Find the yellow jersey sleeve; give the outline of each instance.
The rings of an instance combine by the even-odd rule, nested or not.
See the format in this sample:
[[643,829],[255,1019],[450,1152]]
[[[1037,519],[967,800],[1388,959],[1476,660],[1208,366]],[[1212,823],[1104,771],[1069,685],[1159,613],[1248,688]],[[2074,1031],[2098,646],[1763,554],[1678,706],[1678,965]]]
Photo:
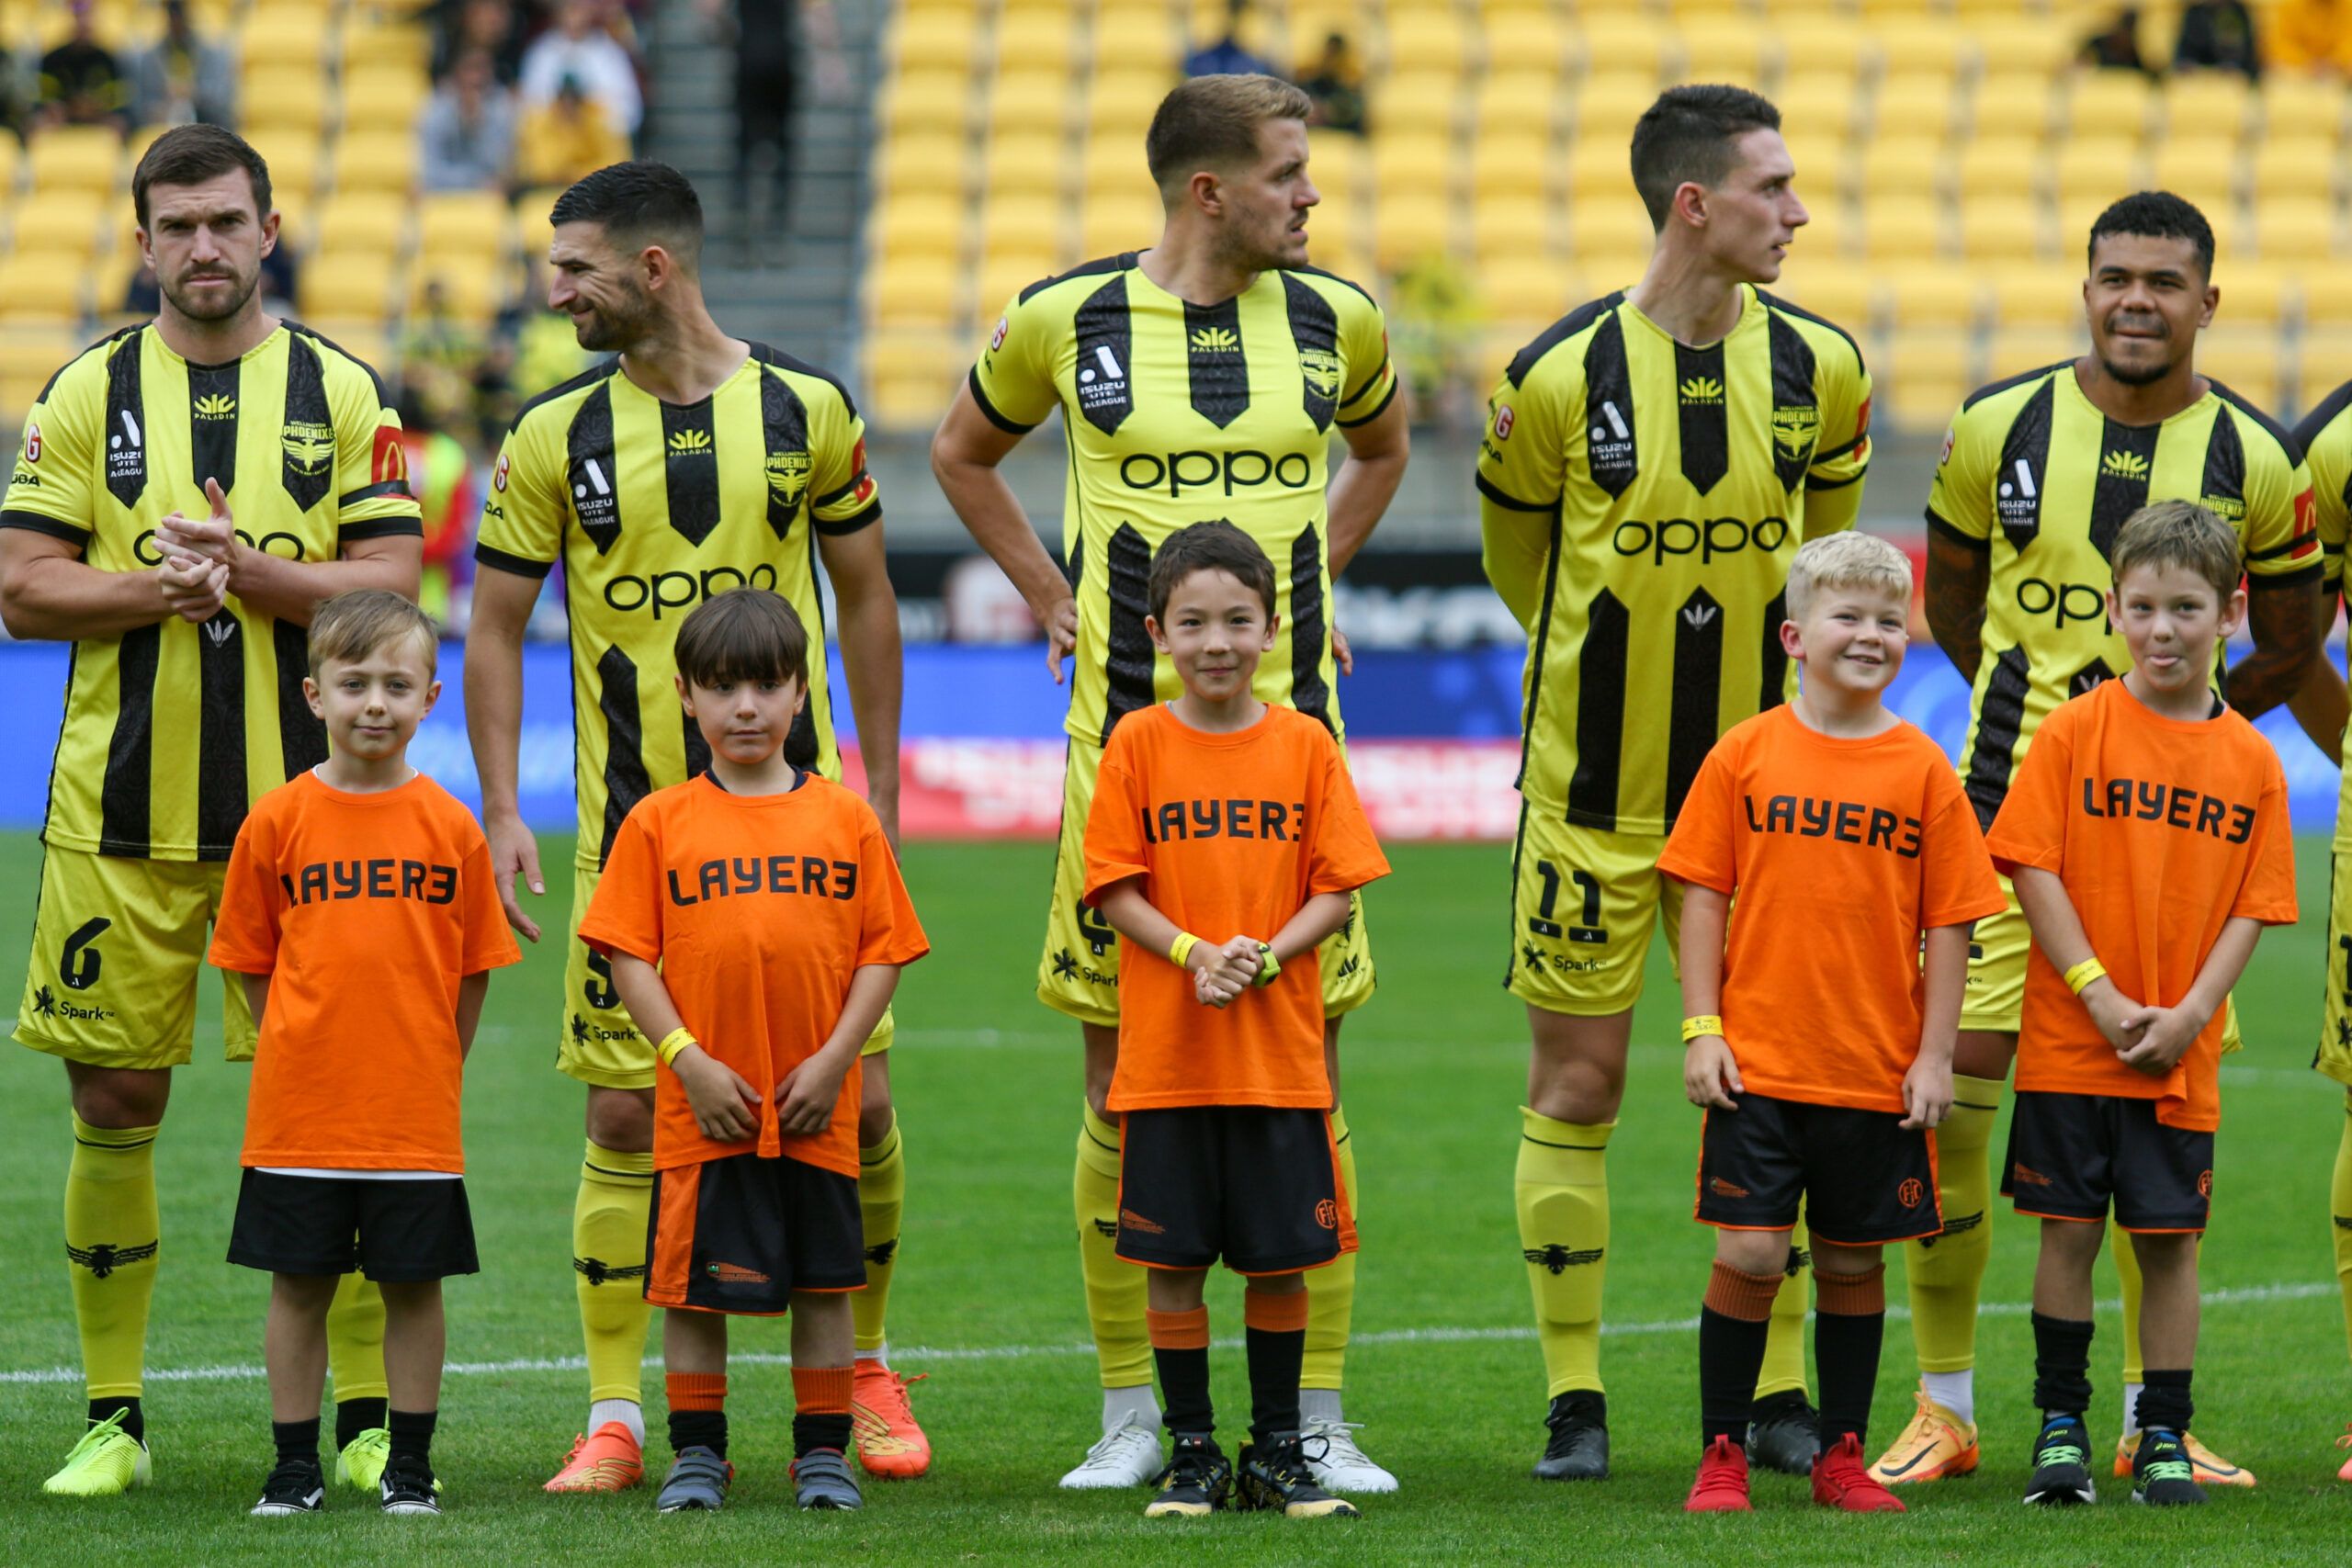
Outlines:
[[509,430],[492,471],[477,535],[476,558],[482,564],[524,576],[544,578],[560,554],[565,507],[562,496],[562,465],[560,455],[551,450],[546,423],[523,420]]
[[1991,492],[1993,468],[1997,465],[2004,425],[1991,418],[1972,418],[1972,405],[1964,401],[1948,428],[1939,463],[1932,477],[1926,513],[1929,525],[1989,549],[1994,520]]
[[864,422],[845,395],[829,387],[829,395],[809,400],[810,517],[818,533],[838,536],[854,533],[879,520],[882,513],[876,485],[866,467]]
[[1376,303],[1350,284],[1333,292],[1333,301],[1339,319],[1339,344],[1342,366],[1342,389],[1333,421],[1342,428],[1365,424],[1383,413],[1397,393],[1398,380],[1391,359],[1384,317]]
[[2346,382],[2320,402],[2295,431],[2295,439],[2303,453],[2312,489],[2314,524],[2324,557],[2324,592],[2331,598],[2340,591],[2347,537],[2347,515],[2352,513],[2352,382]]
[[1839,337],[1833,351],[1821,354],[1821,434],[1806,476],[1804,530],[1808,539],[1852,528],[1858,517],[1863,480],[1870,466],[1872,382],[1860,353]]
[[1523,627],[1532,628],[1542,608],[1544,582],[1564,487],[1569,420],[1576,415],[1570,376],[1549,367],[1550,359],[1538,361],[1520,384],[1507,372],[1494,390],[1479,447],[1476,481],[1481,499],[1482,563],[1489,581]]
[[[2317,525],[2314,491],[2308,466],[2298,459],[2290,467],[2285,462],[2251,464],[2246,481],[2245,542],[2245,567],[2250,578],[2267,578],[2304,572],[2323,566],[2325,555]],[[2299,456],[2290,451],[2280,454],[2284,458]]]
[[397,412],[378,397],[373,378],[354,360],[338,366],[330,358],[327,363],[343,373],[329,378],[330,403],[334,427],[339,545],[388,536],[422,534],[421,509],[410,488],[402,429]]
[[60,371],[27,416],[23,443],[4,502],[0,501],[0,525],[28,528],[85,548],[93,532],[103,434],[107,355],[102,348],[85,354]]
[[1054,290],[1037,284],[1008,302],[969,377],[975,401],[992,423],[1012,434],[1025,434],[1043,423],[1058,404],[1059,395],[1054,374],[1056,337],[1069,331],[1069,312],[1057,308]]

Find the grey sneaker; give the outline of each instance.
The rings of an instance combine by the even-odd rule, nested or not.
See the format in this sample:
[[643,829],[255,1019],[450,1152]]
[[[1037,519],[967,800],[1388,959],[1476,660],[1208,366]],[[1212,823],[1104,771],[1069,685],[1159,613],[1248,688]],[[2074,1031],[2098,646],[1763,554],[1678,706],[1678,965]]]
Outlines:
[[694,1510],[717,1511],[722,1507],[732,1481],[732,1465],[705,1445],[693,1445],[678,1453],[656,1498],[657,1512],[665,1513]]
[[851,1473],[842,1450],[829,1448],[813,1450],[796,1458],[791,1466],[797,1504],[804,1510],[855,1510],[862,1507],[862,1494]]

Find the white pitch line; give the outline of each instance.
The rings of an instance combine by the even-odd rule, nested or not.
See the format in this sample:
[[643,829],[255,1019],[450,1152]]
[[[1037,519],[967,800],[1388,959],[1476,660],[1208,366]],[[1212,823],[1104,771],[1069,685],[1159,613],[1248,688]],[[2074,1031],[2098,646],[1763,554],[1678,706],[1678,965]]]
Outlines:
[[[893,1347],[893,1362],[1002,1360],[1093,1355],[1095,1347],[1082,1342],[1050,1344],[930,1348],[915,1346]],[[1533,1339],[1532,1328],[1515,1326],[1433,1326],[1356,1334],[1351,1337],[1351,1346],[1510,1342]],[[2336,1285],[2312,1281],[2224,1289],[2202,1294],[2207,1307],[2304,1300],[2335,1293]],[[585,1370],[583,1356],[450,1362],[443,1369],[447,1375],[492,1376]],[[266,1369],[255,1363],[148,1370],[145,1380],[161,1383],[261,1381]],[[1691,1317],[1602,1325],[1604,1337],[1640,1337],[1696,1331],[1699,1318]],[[84,1375],[78,1368],[0,1370],[0,1385],[43,1385],[79,1382]],[[729,1352],[733,1365],[789,1366],[789,1356],[774,1352]],[[1993,1303],[1980,1306],[1979,1316],[2025,1316],[2032,1311],[2030,1303]],[[1909,1309],[1895,1304],[1887,1310],[1890,1320],[1908,1320]],[[1243,1340],[1234,1337],[1215,1341],[1218,1348],[1239,1348]],[[2098,1303],[2102,1311],[2120,1311],[2120,1300]],[[643,1365],[659,1368],[660,1359],[648,1357]]]

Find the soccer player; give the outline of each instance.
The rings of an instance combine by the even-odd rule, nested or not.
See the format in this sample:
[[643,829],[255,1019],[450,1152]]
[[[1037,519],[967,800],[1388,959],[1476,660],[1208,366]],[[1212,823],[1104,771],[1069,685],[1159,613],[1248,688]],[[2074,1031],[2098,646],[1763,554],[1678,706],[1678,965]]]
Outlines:
[[1177,699],[1128,716],[1105,746],[1084,832],[1085,897],[1121,936],[1119,1047],[1108,1103],[1123,1124],[1117,1256],[1149,1269],[1148,1320],[1174,1454],[1145,1517],[1198,1517],[1226,1506],[1238,1474],[1214,1440],[1204,1278],[1218,1259],[1242,1276],[1253,1438],[1238,1455],[1238,1505],[1299,1517],[1355,1517],[1357,1508],[1316,1483],[1301,1438],[1300,1379],[1308,1313],[1305,1270],[1328,1267],[1356,1246],[1329,1113],[1336,1100],[1323,1044],[1321,977],[1303,962],[1349,918],[1358,888],[1388,873],[1332,734],[1306,715],[1260,699],[1253,678],[1278,637],[1275,567],[1260,546],[1231,524],[1216,520],[1182,528],[1160,545],[1148,579],[1147,634],[1182,682]]
[[[1684,896],[1656,864],[1700,763],[1723,733],[1794,690],[1780,637],[1788,561],[1803,540],[1851,527],[1869,461],[1870,379],[1855,343],[1842,330],[1765,293],[1806,214],[1772,104],[1736,86],[1680,86],[1665,93],[1638,120],[1631,145],[1634,179],[1657,234],[1652,259],[1636,285],[1576,309],[1518,354],[1495,390],[1476,471],[1487,577],[1530,636],[1506,988],[1527,1006],[1533,1047],[1515,1180],[1519,1224],[1548,1382],[1547,1446],[1533,1472],[1543,1480],[1605,1478],[1610,1450],[1598,1348],[1611,1224],[1605,1158],[1623,1090],[1626,1053],[1652,931],[1661,916],[1674,942]],[[1800,1227],[1759,1383],[1750,1454],[1774,1468],[1807,1474],[1817,1443],[1804,1386],[1802,1327],[1806,1300]]]
[[725,1404],[729,1314],[791,1315],[796,1499],[803,1509],[857,1509],[863,1499],[846,1464],[852,1427],[854,1323],[848,1294],[866,1288],[857,1186],[860,1055],[887,1010],[901,966],[928,951],[878,818],[868,803],[792,759],[816,645],[786,599],[763,589],[715,594],[687,615],[675,642],[676,693],[711,758],[703,774],[644,796],[620,826],[580,932],[608,962],[632,1017],[659,1040],[653,1221],[645,1297],[666,1307],[664,1349],[673,1464],[656,1501],[660,1511],[718,1510],[731,1482]]
[[503,918],[483,836],[471,813],[407,761],[407,747],[437,698],[435,627],[413,601],[386,590],[356,590],[325,602],[311,623],[304,697],[330,735],[329,758],[254,802],[232,854],[209,958],[239,980],[259,1030],[229,1261],[273,1274],[265,1341],[277,1458],[252,1513],[266,1517],[319,1511],[326,1490],[318,1450],[326,1316],[341,1279],[359,1269],[379,1285],[387,1311],[388,1460],[378,1483],[381,1511],[397,1516],[440,1513],[430,1454],[445,1349],[441,1279],[479,1270],[463,1173],[460,1081],[492,969],[522,961]]
[[[1379,309],[1359,288],[1306,265],[1308,215],[1320,197],[1306,170],[1308,99],[1272,77],[1216,75],[1188,80],[1161,102],[1147,137],[1146,157],[1167,212],[1156,247],[1097,260],[1019,291],[944,419],[933,446],[933,465],[949,502],[1046,628],[1050,669],[1075,655],[1062,829],[1037,995],[1082,1029],[1086,1089],[1073,1192],[1088,1309],[1104,1390],[1102,1437],[1061,1484],[1080,1487],[1139,1484],[1161,1469],[1143,1274],[1114,1256],[1121,1132],[1104,1109],[1118,1049],[1116,933],[1083,903],[1083,832],[1102,750],[1123,717],[1180,690],[1172,669],[1145,634],[1145,583],[1155,548],[1175,530],[1212,515],[1233,521],[1277,563],[1278,643],[1259,669],[1257,695],[1314,716],[1343,738],[1336,682],[1347,658],[1331,616],[1331,583],[1369,536],[1402,479],[1409,435]],[[1339,1491],[1391,1491],[1395,1479],[1363,1455],[1343,1416],[1340,1389],[1355,1279],[1352,1254],[1312,1278],[1302,1413],[1322,1484]],[[1070,451],[1060,551],[1048,553],[996,466],[1058,407]],[[1374,976],[1361,906],[1320,951],[1328,1051],[1336,1065],[1340,1019],[1370,998]],[[1354,1202],[1353,1151],[1343,1115],[1333,1113],[1344,1179]],[[1335,431],[1350,455],[1327,491],[1328,451]]]
[[[516,929],[536,942],[540,928],[519,904],[514,883],[543,892],[537,843],[516,807],[522,637],[543,578],[561,559],[572,654],[578,820],[571,927],[587,908],[618,827],[639,798],[703,772],[710,756],[695,726],[670,717],[673,639],[679,616],[713,593],[741,585],[781,592],[812,628],[808,699],[786,748],[792,764],[840,777],[816,562],[831,577],[869,797],[888,834],[896,835],[901,644],[875,485],[865,470],[862,421],[841,382],[786,354],[724,335],[699,291],[702,209],[692,185],[667,165],[640,162],[607,166],[570,187],[554,204],[550,306],[571,315],[581,345],[613,356],[528,401],[507,435],[484,501],[466,671],[467,704],[492,854]],[[642,1480],[640,1366],[650,1308],[643,1301],[656,1078],[652,1044],[631,1019],[604,958],[575,939],[569,950],[558,1067],[586,1087],[586,1149],[573,1216],[573,1262],[591,1382],[587,1428],[547,1488],[555,1492],[622,1490]],[[857,1128],[868,1289],[857,1303],[858,1457],[874,1474],[920,1475],[931,1450],[887,1361],[883,1317],[898,1246],[905,1170],[886,1066],[892,1023],[887,1011],[872,1042]]]
[[[206,928],[219,915],[226,863],[251,801],[328,756],[325,729],[302,698],[306,626],[317,604],[338,592],[379,587],[413,597],[421,571],[422,525],[407,485],[398,423],[372,370],[311,332],[264,313],[254,290],[279,229],[265,161],[232,132],[200,124],[168,130],[142,156],[131,181],[140,246],[160,281],[159,315],[96,344],[59,370],[32,409],[0,519],[0,616],[11,636],[74,643],[62,727],[51,773],[38,912],[16,1039],[65,1061],[74,1139],[64,1190],[65,1248],[90,1403],[88,1429],[45,1489],[73,1495],[112,1495],[149,1478],[141,1385],[145,1334],[160,1247],[153,1156],[175,1066],[189,1061]],[[345,1293],[330,1321],[339,1438],[352,1480],[373,1488],[383,1460],[382,1302],[373,1290]],[[242,992],[230,987],[221,1020],[228,1058],[250,1059],[257,1036]]]
[[1811,1472],[1814,1501],[1851,1513],[1906,1511],[1865,1469],[1863,1447],[1885,1319],[1883,1245],[1934,1232],[1934,1130],[1951,1104],[1951,1066],[1972,920],[2006,907],[1979,829],[1947,758],[1930,739],[1883,705],[1906,650],[1912,581],[1907,559],[1885,540],[1849,532],[1805,543],[1790,566],[1781,646],[1804,670],[1797,699],[1736,726],[1707,757],[1689,794],[1658,869],[1686,886],[1680,932],[1687,1098],[1705,1110],[1695,1213],[1718,1234],[1700,1326],[1702,1460],[1685,1509],[1699,1512],[1750,1509],[1745,1433],[1799,1202],[1806,1204],[1820,1301],[1815,1325],[1822,1448]]
[[2213,1182],[2218,1078],[2229,996],[2265,925],[2295,923],[2293,844],[2283,768],[2269,743],[2211,689],[2216,650],[2246,614],[2239,537],[2210,509],[2174,500],[2136,510],[2114,537],[2108,613],[2130,649],[2127,672],[2068,700],[2044,719],[1986,837],[1996,863],[2010,878],[2031,931],[2017,1066],[2017,1097],[2001,1187],[2020,1213],[2042,1220],[2033,1296],[2037,1408],[2042,1413],[2028,1504],[2093,1502],[2085,1414],[2091,1395],[2092,1272],[2110,1209],[2139,1260],[2143,1289],[2137,1328],[2145,1362],[2132,1471],[2134,1502],[2187,1505],[2207,1501],[2184,1441],[2193,1416],[2191,1373],[2199,1316],[2198,1254]]
[[[1938,643],[1973,686],[1961,772],[1982,824],[1990,826],[2044,716],[2127,666],[2129,649],[2107,614],[2108,566],[2122,520],[2153,499],[2199,499],[2236,531],[2252,589],[2248,618],[2256,650],[2226,680],[2231,705],[2250,716],[2289,701],[2315,741],[2333,758],[2345,720],[2343,686],[2320,656],[2318,594],[2323,558],[2301,451],[2290,435],[2230,389],[2195,372],[2194,341],[2217,307],[2211,230],[2194,206],[2166,192],[2141,192],[2112,204],[2091,226],[2085,297],[2091,352],[1979,389],[1956,413],[1928,500],[1927,619]],[[1939,1135],[1944,1233],[1904,1248],[1921,1378],[1916,1418],[1872,1467],[1888,1484],[1930,1481],[1973,1471],[1979,1461],[1972,1382],[1979,1290],[1989,1252],[1989,1138],[2018,1039],[2030,937],[2016,908],[1977,925],[1956,1054],[1954,1111]],[[2141,1287],[2129,1248],[2116,1254],[2125,1304],[2124,1429],[2115,1465],[2129,1473],[2141,1364],[2136,1326]],[[2202,1481],[2251,1486],[2255,1477],[2188,1440]]]

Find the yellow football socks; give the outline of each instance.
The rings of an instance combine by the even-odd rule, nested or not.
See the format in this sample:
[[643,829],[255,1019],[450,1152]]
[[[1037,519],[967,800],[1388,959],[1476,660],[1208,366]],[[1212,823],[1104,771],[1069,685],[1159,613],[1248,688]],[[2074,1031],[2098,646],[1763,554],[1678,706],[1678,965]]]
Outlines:
[[1147,1276],[1144,1269],[1117,1258],[1114,1248],[1118,1220],[1121,1134],[1118,1124],[1097,1114],[1088,1103],[1077,1148],[1074,1202],[1088,1314],[1104,1389],[1146,1387],[1153,1382],[1154,1365],[1146,1318]]
[[884,1348],[887,1306],[900,1237],[905,1182],[902,1141],[894,1111],[890,1127],[876,1145],[861,1146],[858,1193],[865,1251],[865,1289],[851,1295],[857,1352],[877,1353]]
[[[1334,1390],[1342,1389],[1345,1354],[1351,1327],[1356,1275],[1356,1253],[1345,1252],[1330,1265],[1306,1272],[1308,1310],[1301,1379],[1301,1388]],[[1335,1107],[1329,1117],[1331,1134],[1337,1147],[1340,1176],[1350,1214],[1361,1223],[1353,1147],[1343,1112]]]
[[[1803,1393],[1806,1391],[1804,1324],[1811,1295],[1811,1268],[1804,1264],[1785,1271],[1781,1286],[1774,1297],[1765,1351],[1755,1392],[1756,1399],[1790,1392]],[[1800,1258],[1807,1258],[1808,1234],[1802,1217],[1792,1232],[1792,1247]]]
[[1917,1363],[1922,1373],[1961,1372],[1972,1369],[1975,1359],[1975,1332],[1982,1281],[1989,1260],[1991,1235],[1989,1219],[1993,1188],[1989,1146],[2005,1082],[1955,1074],[1953,1106],[1935,1134],[1939,1201],[1945,1230],[1936,1237],[1902,1244]]
[[389,1387],[382,1359],[387,1314],[380,1289],[356,1271],[343,1277],[328,1311],[326,1329],[334,1400],[339,1404],[356,1399],[389,1400]]
[[2336,1270],[2343,1299],[2348,1345],[2352,1345],[2352,1093],[2346,1093],[2346,1116],[2334,1168],[2331,1192],[2332,1234]]
[[96,1128],[73,1117],[74,1147],[66,1179],[63,1213],[69,1276],[90,1398],[138,1397],[141,1390],[145,1336],[157,1264],[160,1227],[152,1149],[160,1127]]
[[[2140,1345],[2140,1318],[2143,1289],[2143,1276],[2130,1235],[2118,1228],[2107,1250],[2112,1255],[2119,1277],[2123,1325],[2122,1348],[2124,1359],[2121,1378],[2128,1391],[2143,1382],[2143,1363]],[[2136,1430],[2136,1424],[2127,1419],[2127,1426]],[[2127,1407],[2127,1418],[2132,1414]]]
[[1517,1213],[1551,1398],[1574,1390],[1602,1391],[1599,1369],[1600,1323],[1610,1224],[1604,1153],[1615,1123],[1578,1124],[1550,1119],[1522,1106],[1522,1132],[1516,1168]]
[[627,1153],[607,1149],[588,1141],[574,1214],[574,1267],[593,1401],[614,1399],[641,1404],[640,1371],[651,1309],[643,1299],[648,1225],[653,1183],[651,1152]]

